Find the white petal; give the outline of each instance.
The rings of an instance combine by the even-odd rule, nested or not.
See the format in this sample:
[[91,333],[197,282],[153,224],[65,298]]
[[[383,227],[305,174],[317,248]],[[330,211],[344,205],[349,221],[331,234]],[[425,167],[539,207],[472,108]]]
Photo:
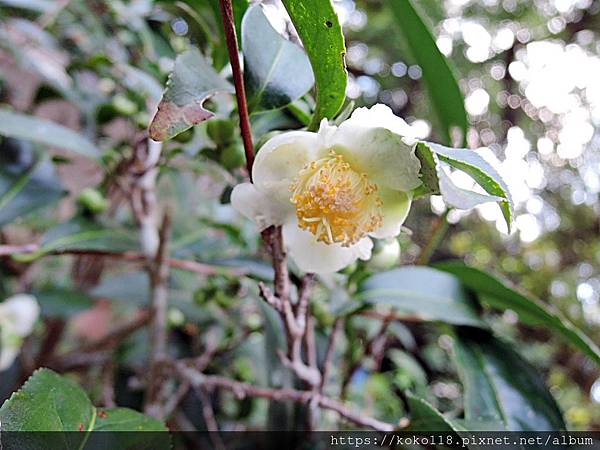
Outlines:
[[400,232],[402,226],[409,212],[412,199],[412,194],[400,191],[396,191],[384,188],[379,191],[383,203],[382,208],[383,222],[382,226],[370,234],[372,236],[376,238],[387,238],[397,236]]
[[365,260],[371,257],[372,241],[368,238],[363,239],[353,246],[349,247],[343,247],[337,244],[327,244],[317,241],[314,235],[307,231],[299,228],[295,220],[287,222],[283,227],[283,234],[284,242],[289,252],[290,256],[301,270],[312,273],[332,273],[347,267],[359,258]]
[[260,190],[253,183],[243,183],[234,187],[231,196],[231,203],[233,207],[243,215],[256,222],[260,230],[262,230],[272,225],[282,225],[290,214],[294,211],[293,204],[288,201],[278,201]]
[[315,159],[319,146],[319,137],[317,133],[302,131],[292,131],[275,136],[266,142],[257,153],[252,172],[254,182],[260,190],[274,196],[280,200],[289,200],[289,186],[292,180],[305,165]]
[[397,190],[409,191],[417,187],[421,184],[419,177],[420,163],[414,152],[414,146],[404,142],[401,136],[385,128],[374,128],[363,126],[355,120],[348,120],[340,125],[331,140],[332,147],[337,153],[343,155],[345,160],[351,165],[354,170],[367,173],[369,180],[376,183],[381,187],[386,187]]
[[416,138],[415,132],[409,124],[401,118],[395,115],[391,109],[386,105],[380,104],[376,104],[370,108],[362,107],[355,110],[350,118],[343,123],[348,123],[352,126],[360,126],[370,128],[383,127],[401,136],[409,138]]
[[39,304],[33,296],[25,294],[17,294],[0,303],[0,325],[4,328],[8,328],[12,334],[22,337],[29,335],[32,331],[33,327],[39,316],[40,310]]
[[437,172],[439,183],[440,192],[445,202],[449,205],[459,209],[471,209],[480,204],[491,202],[502,202],[504,199],[500,197],[476,192],[460,188],[453,181],[446,171],[448,167],[446,163],[440,163]]

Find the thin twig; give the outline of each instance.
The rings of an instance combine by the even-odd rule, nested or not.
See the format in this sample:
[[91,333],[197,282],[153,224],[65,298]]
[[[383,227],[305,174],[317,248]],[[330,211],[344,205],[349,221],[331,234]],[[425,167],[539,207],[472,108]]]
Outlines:
[[416,262],[417,265],[427,265],[438,247],[442,242],[448,230],[449,226],[447,219],[448,214],[450,210],[446,209],[444,213],[436,219],[432,226],[429,238],[419,255]]
[[347,389],[355,372],[362,366],[362,361],[366,358],[373,356],[378,356],[377,353],[381,351],[382,339],[386,340],[386,333],[390,323],[390,319],[384,319],[379,330],[366,344],[364,353],[361,359],[353,363],[349,368],[342,382],[341,390],[342,398],[345,398]]
[[168,279],[169,269],[166,262],[168,253],[168,244],[171,225],[170,215],[165,213],[159,235],[159,244],[153,266],[150,268],[152,321],[150,331],[150,343],[149,374],[145,412],[158,418],[162,418],[162,409],[159,403],[159,395],[162,378],[161,367],[166,355],[167,333],[167,319]]
[[331,334],[329,338],[323,361],[322,370],[322,378],[320,387],[319,392],[323,393],[325,387],[330,374],[333,361],[333,357],[335,348],[335,343],[337,335],[342,328],[344,320],[342,317],[338,317],[335,322],[333,326]]
[[240,399],[247,397],[255,397],[264,398],[275,401],[291,401],[308,404],[316,397],[319,407],[337,412],[342,417],[354,424],[380,431],[393,431],[397,426],[367,416],[362,413],[353,410],[343,403],[325,396],[319,395],[312,391],[303,391],[285,388],[277,389],[260,387],[215,375],[206,375],[179,363],[176,367],[180,376],[190,381],[193,386],[202,386],[210,388],[218,387],[230,390]]
[[191,386],[190,382],[187,380],[183,380],[177,389],[170,397],[165,403],[163,410],[163,417],[167,418],[170,417],[177,408],[183,399],[187,394]]
[[210,431],[209,436],[213,445],[216,450],[225,450],[225,446],[219,434],[219,429],[211,403],[210,397],[203,386],[199,386],[194,389],[202,404],[202,412],[207,431]]
[[114,377],[114,362],[112,358],[110,358],[103,367],[102,372],[102,400],[103,406],[108,408],[112,408],[116,406],[115,400]]
[[252,140],[251,129],[244,84],[244,80],[239,58],[239,54],[232,3],[231,0],[220,0],[220,6],[222,18],[234,82],[239,114],[241,134],[245,151],[246,165],[250,179],[252,180],[252,169],[254,158],[254,150]]
[[[219,275],[242,276],[248,273],[247,269],[241,268],[233,268],[208,264],[195,261],[172,258],[168,258],[167,262],[170,267],[188,271],[202,275]],[[73,248],[71,249],[65,249],[53,250],[40,255],[40,257],[51,256],[82,255],[121,259],[125,261],[134,262],[147,262],[147,256],[141,252],[132,251],[116,252],[118,251],[104,250],[80,249]],[[0,256],[28,254],[34,253],[40,251],[41,247],[37,244],[27,244],[22,246],[4,245],[0,245]]]

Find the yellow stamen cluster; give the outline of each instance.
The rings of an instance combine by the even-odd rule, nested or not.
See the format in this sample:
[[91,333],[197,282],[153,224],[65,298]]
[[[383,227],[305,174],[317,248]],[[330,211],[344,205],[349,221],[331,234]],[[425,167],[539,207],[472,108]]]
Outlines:
[[291,202],[295,205],[299,227],[312,233],[318,240],[327,244],[339,243],[346,247],[354,244],[371,232],[380,227],[382,222],[381,208],[382,204],[377,185],[369,182],[367,174],[355,172],[342,156],[332,151],[329,156],[309,163],[302,168],[290,186]]

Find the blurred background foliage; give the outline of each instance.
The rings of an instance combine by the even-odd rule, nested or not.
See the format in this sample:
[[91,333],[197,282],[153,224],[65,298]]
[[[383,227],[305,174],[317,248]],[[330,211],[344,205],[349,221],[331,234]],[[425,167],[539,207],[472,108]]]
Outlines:
[[[415,263],[435,227],[442,238],[432,257],[433,262],[457,258],[503,276],[544,302],[553,305],[597,343],[600,339],[600,135],[597,130],[600,120],[600,3],[590,0],[422,0],[414,2],[434,32],[438,49],[453,62],[470,121],[465,141],[469,148],[487,147],[499,160],[516,205],[515,231],[509,236],[497,205],[487,203],[470,212],[449,211],[447,228],[440,218],[446,209],[438,197],[416,202],[400,239],[402,264]],[[1,243],[15,245],[40,242],[45,250],[76,248],[117,251],[136,250],[135,218],[126,206],[128,167],[159,100],[176,55],[193,43],[227,76],[227,55],[216,0],[115,0],[0,0],[0,100],[12,110],[50,120],[72,130],[102,157],[95,161],[68,150],[74,136],[56,134],[51,152],[41,152],[28,127],[1,140],[0,191],[3,197],[16,180],[28,173],[28,187],[19,192],[21,203],[0,210]],[[159,196],[173,214],[172,257],[244,268],[248,276],[240,278],[227,272],[206,278],[173,268],[170,284],[171,354],[185,357],[213,351],[207,370],[240,380],[282,386],[289,383],[272,350],[278,338],[275,322],[258,299],[255,280],[271,280],[270,265],[247,256],[262,253],[254,227],[232,211],[227,202],[231,187],[244,178],[243,153],[232,96],[215,96],[208,105],[218,117],[183,133],[164,145],[160,167]],[[147,281],[140,264],[78,256],[40,258],[34,263],[1,257],[0,297],[22,290],[33,291],[41,303],[44,321],[25,343],[19,362],[0,375],[0,400],[6,398],[36,366],[45,365],[86,375],[78,378],[96,403],[107,401],[97,382],[113,370],[117,404],[141,408],[138,380],[143,372],[148,343],[142,328],[116,349],[117,368],[105,357],[91,363],[54,358],[105,335],[114,323],[125,323],[148,299]],[[451,416],[462,412],[463,394],[451,357],[452,339],[447,329],[426,323],[392,322],[382,330],[378,319],[357,315],[346,322],[342,358],[350,367],[336,367],[344,381],[341,395],[371,415],[394,422],[406,412],[400,396],[389,394],[411,389]],[[349,79],[347,95],[358,106],[384,102],[429,140],[443,142],[423,81],[423,73],[384,2],[365,0],[334,0],[346,38]],[[600,429],[600,374],[595,364],[545,329],[519,324],[513,311],[485,314],[495,331],[511,341],[540,372],[562,409],[570,430]],[[313,312],[319,324],[318,346],[326,346],[325,331],[352,300],[338,286],[341,279],[352,285],[366,273],[393,265],[382,252],[378,258],[323,281],[313,297]],[[270,405],[266,400],[238,400],[224,392],[214,404],[220,422],[264,426],[265,416],[272,426],[290,426],[294,405]],[[280,110],[253,114],[253,130],[257,137],[276,129],[298,128],[306,125],[306,99]],[[173,420],[181,426],[203,427],[197,394],[190,394]],[[278,31],[298,39],[285,22]],[[276,17],[282,6],[269,2]],[[457,174],[456,184],[469,184]]]

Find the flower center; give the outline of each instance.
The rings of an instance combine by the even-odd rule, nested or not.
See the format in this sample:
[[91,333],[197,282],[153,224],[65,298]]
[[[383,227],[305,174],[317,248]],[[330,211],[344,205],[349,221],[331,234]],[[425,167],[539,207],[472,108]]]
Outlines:
[[341,155],[331,151],[329,156],[309,163],[303,167],[290,185],[291,201],[295,206],[299,227],[309,231],[320,241],[329,244],[338,243],[346,247],[354,244],[371,232],[380,227],[382,222],[381,208],[382,204],[377,185],[369,182],[367,174],[354,171]]

